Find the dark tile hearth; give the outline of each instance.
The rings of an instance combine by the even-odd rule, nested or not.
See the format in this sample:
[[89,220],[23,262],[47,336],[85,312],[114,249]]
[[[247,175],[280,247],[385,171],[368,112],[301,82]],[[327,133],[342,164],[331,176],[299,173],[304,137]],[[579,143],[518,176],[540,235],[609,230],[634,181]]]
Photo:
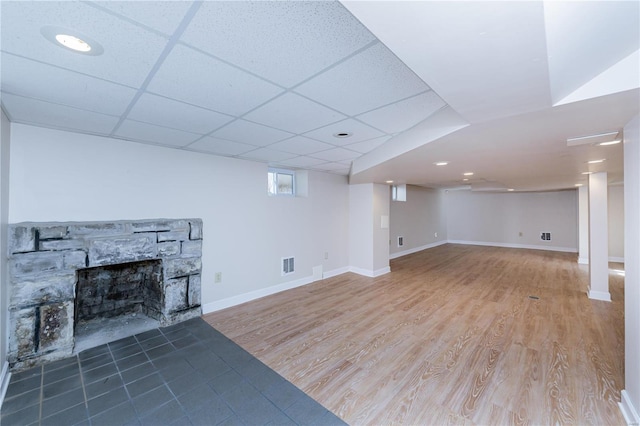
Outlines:
[[345,425],[341,420],[293,385],[198,317],[178,324],[145,332],[81,352],[76,356],[13,374],[2,406],[0,424],[5,425],[208,425],[224,424],[229,425]]

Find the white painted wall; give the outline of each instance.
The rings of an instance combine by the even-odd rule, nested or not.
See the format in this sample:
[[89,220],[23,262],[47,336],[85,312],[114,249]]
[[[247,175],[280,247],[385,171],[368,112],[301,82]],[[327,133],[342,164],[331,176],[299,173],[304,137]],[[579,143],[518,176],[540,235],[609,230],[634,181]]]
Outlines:
[[[390,208],[390,253],[392,258],[431,247],[447,241],[447,226],[444,208],[444,192],[441,190],[426,188],[407,184],[407,202],[401,202],[391,201]],[[398,236],[404,236],[404,247],[397,247]],[[435,233],[439,234],[436,238]]]
[[389,272],[389,250],[388,245],[389,231],[388,226],[384,229],[382,225],[383,216],[389,217],[389,187],[385,185],[373,184],[365,184],[349,185],[349,263],[351,271],[367,276],[377,276]]
[[354,268],[372,272],[374,270],[373,259],[373,235],[372,230],[374,225],[372,209],[373,203],[373,184],[349,185],[349,265]]
[[7,263],[7,226],[9,218],[10,162],[10,123],[3,110],[0,107],[0,373],[0,401],[2,401],[6,388],[7,382],[5,381],[7,377],[6,373],[8,344],[8,289],[7,278],[8,274]]
[[620,185],[608,186],[608,212],[609,254],[610,261],[618,261],[622,262],[624,259],[624,186]]
[[583,186],[578,188],[578,229],[579,251],[578,263],[585,264],[589,264],[589,201],[588,186]]
[[640,421],[640,365],[640,305],[640,116],[637,116],[624,127],[624,193],[625,225],[625,366],[625,388],[622,392],[622,401],[621,406],[629,421],[639,425]]
[[[531,248],[578,252],[577,232],[578,228],[577,199],[577,190],[530,193],[485,193],[466,190],[449,190],[444,196],[447,221],[448,239],[452,242],[496,245],[501,246]],[[548,242],[540,239],[540,232],[551,232],[552,240]],[[520,231],[523,235],[519,236]]]
[[[389,185],[373,184],[373,231],[373,265],[374,275],[382,274],[389,271],[389,226],[390,202]],[[386,221],[386,224],[383,225],[382,221]]]
[[[313,267],[322,265],[325,272],[348,268],[349,188],[346,176],[309,172],[307,197],[268,197],[266,190],[267,164],[187,152],[112,139],[13,124],[11,138],[11,183],[9,221],[13,223],[25,221],[76,221],[154,218],[202,218],[204,227],[202,297],[205,310],[223,307],[225,300],[241,301],[236,297],[246,294],[258,294],[266,288],[311,278]],[[281,257],[296,256],[296,273],[283,277],[280,272]],[[214,272],[222,272],[222,283],[214,284]]]

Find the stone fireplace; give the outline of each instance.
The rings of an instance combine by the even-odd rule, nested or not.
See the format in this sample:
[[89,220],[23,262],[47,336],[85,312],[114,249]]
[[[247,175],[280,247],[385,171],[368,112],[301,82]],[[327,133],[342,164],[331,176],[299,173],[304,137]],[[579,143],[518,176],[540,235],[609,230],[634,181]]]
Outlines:
[[[22,223],[9,225],[9,325],[10,329],[9,360],[12,370],[19,370],[69,356],[92,345],[91,334],[117,329],[120,337],[140,332],[133,325],[142,322],[156,326],[166,326],[201,315],[201,275],[202,221],[198,219],[159,219],[150,220],[106,222]],[[80,335],[85,340],[79,345]]]

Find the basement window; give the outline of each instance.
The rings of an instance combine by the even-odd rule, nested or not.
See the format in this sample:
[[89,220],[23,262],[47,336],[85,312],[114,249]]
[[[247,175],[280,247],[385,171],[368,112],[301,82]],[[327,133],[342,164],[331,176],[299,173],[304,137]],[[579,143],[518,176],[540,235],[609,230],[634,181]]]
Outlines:
[[292,170],[272,168],[268,168],[268,194],[272,196],[295,196],[295,172]]

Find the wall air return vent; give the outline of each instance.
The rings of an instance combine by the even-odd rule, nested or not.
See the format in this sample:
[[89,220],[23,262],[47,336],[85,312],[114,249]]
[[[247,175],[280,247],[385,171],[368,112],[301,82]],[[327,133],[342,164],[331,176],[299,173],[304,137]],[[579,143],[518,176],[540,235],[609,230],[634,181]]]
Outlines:
[[289,257],[285,258],[282,258],[281,266],[282,265],[281,271],[281,275],[283,276],[288,275],[294,273],[295,269],[294,257]]

